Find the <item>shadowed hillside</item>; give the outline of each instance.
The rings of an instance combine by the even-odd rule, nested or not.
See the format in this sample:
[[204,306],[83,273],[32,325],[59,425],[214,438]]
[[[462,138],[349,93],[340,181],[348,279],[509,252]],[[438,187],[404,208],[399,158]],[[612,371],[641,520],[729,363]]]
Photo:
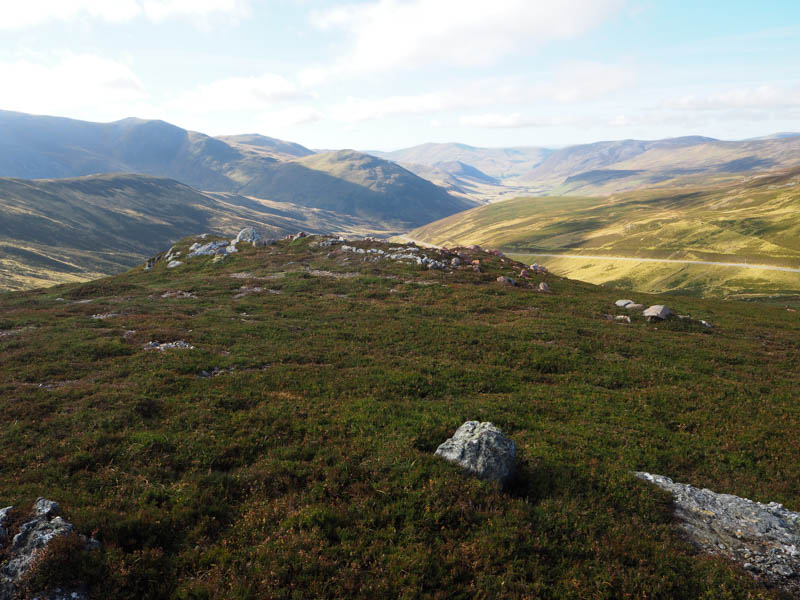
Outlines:
[[223,193],[201,193],[176,181],[140,175],[102,175],[75,179],[30,181],[0,178],[0,289],[18,289],[69,281],[80,281],[119,272],[140,262],[189,233],[231,233],[251,224],[276,237],[300,230],[363,234],[374,231],[374,223],[321,210]]

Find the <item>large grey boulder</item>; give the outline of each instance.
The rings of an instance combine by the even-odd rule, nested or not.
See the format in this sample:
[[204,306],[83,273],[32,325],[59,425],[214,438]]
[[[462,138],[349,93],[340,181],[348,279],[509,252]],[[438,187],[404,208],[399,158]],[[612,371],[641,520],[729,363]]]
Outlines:
[[515,469],[516,447],[513,441],[502,433],[496,426],[489,422],[468,421],[458,428],[452,437],[438,447],[434,454],[459,465],[470,473],[482,479],[497,480],[501,482],[506,482]]
[[675,513],[680,527],[694,545],[704,552],[723,556],[740,564],[755,578],[767,585],[781,588],[800,597],[800,513],[792,512],[776,502],[764,504],[729,494],[723,494],[675,482],[667,477],[637,471],[636,476],[670,492],[673,496]]
[[647,319],[648,321],[659,320],[665,320],[673,315],[673,311],[664,305],[654,305],[644,310],[643,314]]
[[[75,531],[74,526],[59,516],[59,508],[57,503],[40,497],[34,504],[29,520],[23,523],[13,537],[6,553],[8,560],[0,568],[0,600],[13,600],[19,597],[19,584],[32,567],[37,556],[55,538],[67,535]],[[8,516],[13,507],[8,507],[0,510],[0,547],[6,547],[9,532],[5,529],[8,525]],[[82,599],[86,597],[81,591],[54,590],[42,597]],[[99,543],[95,540],[81,536],[86,548],[93,549],[99,547]]]
[[239,232],[233,242],[234,245],[243,242],[248,242],[255,245],[256,242],[264,242],[264,239],[261,235],[255,228],[251,227],[246,227]]

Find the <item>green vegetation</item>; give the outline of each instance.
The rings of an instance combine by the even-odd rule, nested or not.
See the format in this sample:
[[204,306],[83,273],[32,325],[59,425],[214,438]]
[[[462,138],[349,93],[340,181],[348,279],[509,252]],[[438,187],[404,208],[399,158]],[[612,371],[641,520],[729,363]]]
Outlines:
[[[443,245],[480,244],[499,248],[522,258],[551,254],[596,257],[616,257],[738,263],[800,268],[800,170],[744,179],[738,183],[676,190],[643,190],[614,195],[606,198],[571,197],[520,198],[484,206],[455,215],[412,231],[408,237],[430,243]],[[749,268],[601,260],[541,257],[540,262],[553,265],[557,272],[587,281],[652,292],[685,291],[696,294],[795,293],[800,289],[800,274]]]
[[[102,551],[79,552],[73,539],[54,546],[31,581],[39,585],[85,580],[95,598],[207,598],[774,598],[742,570],[722,560],[697,556],[674,528],[669,497],[629,474],[632,469],[661,473],[696,485],[800,509],[800,405],[800,325],[796,313],[777,307],[697,299],[636,296],[712,322],[712,331],[683,322],[619,324],[606,319],[618,292],[547,275],[552,294],[498,286],[497,275],[515,275],[520,265],[479,252],[483,271],[439,272],[351,253],[331,257],[308,238],[241,252],[218,263],[201,257],[169,271],[161,261],[151,273],[138,268],[116,277],[28,292],[0,294],[0,505],[24,506],[40,495],[59,501],[66,519],[102,540]],[[519,473],[508,489],[473,479],[431,453],[468,418],[493,421],[518,444]],[[194,350],[143,351],[145,342],[184,339]],[[192,292],[193,297],[165,296],[174,291]]]

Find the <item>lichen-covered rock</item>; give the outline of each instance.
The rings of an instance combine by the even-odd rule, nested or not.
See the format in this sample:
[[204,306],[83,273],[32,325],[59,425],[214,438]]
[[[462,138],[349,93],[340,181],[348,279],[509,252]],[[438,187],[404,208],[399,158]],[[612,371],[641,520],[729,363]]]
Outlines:
[[637,471],[636,476],[670,492],[673,496],[676,516],[682,529],[695,546],[704,552],[723,556],[740,564],[756,579],[767,585],[780,588],[791,593],[800,595],[800,513],[790,511],[777,503],[764,504],[729,494],[723,494],[675,482],[667,477]]
[[434,454],[459,465],[467,471],[482,479],[497,480],[505,483],[514,471],[516,456],[516,447],[513,441],[502,433],[496,426],[489,422],[468,421],[458,428],[452,438],[448,439],[437,448]]
[[[38,554],[56,537],[67,535],[76,529],[59,515],[58,503],[40,497],[34,504],[29,520],[23,523],[14,535],[7,552],[8,559],[0,569],[0,600],[13,600],[20,597],[19,586],[24,576],[30,571]],[[87,597],[82,591],[54,589],[44,592],[36,597],[54,600],[66,599],[81,600]],[[8,516],[13,507],[8,507],[0,510],[0,547],[5,546],[9,532],[5,528],[8,523]],[[100,544],[95,540],[80,535],[87,549],[96,549]]]

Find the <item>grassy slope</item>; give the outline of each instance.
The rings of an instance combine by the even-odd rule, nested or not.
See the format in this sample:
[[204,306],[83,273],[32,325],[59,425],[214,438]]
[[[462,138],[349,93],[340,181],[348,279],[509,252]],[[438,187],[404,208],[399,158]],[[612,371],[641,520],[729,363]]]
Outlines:
[[[445,245],[478,243],[501,248],[520,255],[541,253],[699,260],[715,262],[743,262],[797,268],[800,264],[800,172],[794,170],[730,185],[680,190],[645,190],[620,194],[606,198],[521,198],[481,207],[442,220],[410,232],[410,237],[426,242]],[[656,291],[691,289],[699,293],[719,291],[797,291],[800,287],[800,275],[765,271],[694,266],[617,263],[596,260],[589,269],[585,259],[567,268],[571,275],[596,283],[613,282],[619,286]]]
[[[648,470],[717,490],[800,508],[800,448],[797,444],[800,331],[797,313],[771,307],[684,298],[668,300],[675,310],[712,321],[713,331],[678,323],[620,325],[601,317],[613,309],[616,292],[548,275],[553,295],[497,286],[495,276],[515,273],[514,264],[481,254],[485,271],[448,274],[359,258],[328,258],[307,239],[258,250],[246,250],[218,265],[203,257],[178,270],[135,271],[86,284],[0,295],[0,505],[24,505],[41,495],[59,500],[66,516],[85,532],[96,530],[104,550],[91,554],[62,550],[44,562],[39,580],[89,579],[95,597],[136,598],[523,598],[769,598],[743,571],[719,560],[697,557],[675,530],[668,497],[630,475],[632,469]],[[464,476],[431,452],[466,419],[491,420],[513,437],[519,448],[519,475],[508,490]],[[141,350],[144,342],[187,339],[196,349],[152,354]],[[234,299],[243,284],[274,290]],[[197,298],[161,298],[170,290],[192,291]],[[216,367],[234,371],[203,379],[197,373]],[[324,271],[356,273],[352,279],[319,275]],[[120,315],[102,322],[88,318],[104,311]]]
[[22,289],[70,281],[83,281],[126,270],[188,234],[206,232],[233,233],[247,225],[255,225],[276,236],[299,230],[362,233],[375,230],[375,224],[325,211],[243,197],[233,194],[204,194],[171,180],[137,175],[103,175],[75,179],[35,181],[0,179],[0,289]]

